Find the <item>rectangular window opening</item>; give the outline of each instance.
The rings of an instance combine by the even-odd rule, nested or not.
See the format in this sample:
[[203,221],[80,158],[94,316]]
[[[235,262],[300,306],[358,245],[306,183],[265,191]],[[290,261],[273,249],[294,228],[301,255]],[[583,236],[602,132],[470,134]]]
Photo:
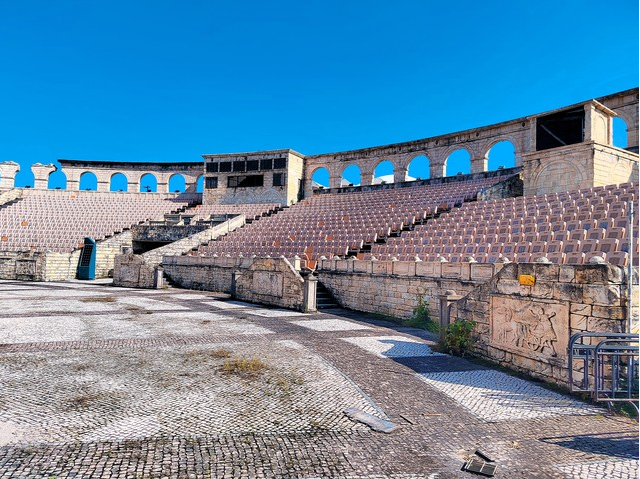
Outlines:
[[228,176],[228,188],[251,187],[262,187],[264,183],[264,179],[263,175],[250,175],[246,176]]

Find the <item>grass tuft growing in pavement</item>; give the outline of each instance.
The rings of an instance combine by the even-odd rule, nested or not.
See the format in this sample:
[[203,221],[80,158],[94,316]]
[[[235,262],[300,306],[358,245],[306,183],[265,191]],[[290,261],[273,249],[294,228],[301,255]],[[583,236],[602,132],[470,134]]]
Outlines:
[[264,372],[268,369],[268,365],[258,358],[254,357],[250,358],[240,357],[232,357],[226,359],[223,364],[221,369],[226,374],[235,374],[247,378],[252,378],[256,377]]

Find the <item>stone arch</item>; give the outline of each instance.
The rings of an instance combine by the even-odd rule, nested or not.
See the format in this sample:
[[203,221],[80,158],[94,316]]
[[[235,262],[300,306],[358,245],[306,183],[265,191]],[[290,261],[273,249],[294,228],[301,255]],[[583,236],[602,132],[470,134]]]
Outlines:
[[79,190],[88,190],[97,191],[98,185],[97,175],[91,171],[85,171],[80,175],[79,180]]
[[109,190],[112,192],[128,192],[128,178],[125,173],[120,172],[116,172],[111,175],[109,183]]
[[35,183],[35,176],[33,172],[28,168],[23,168],[21,166],[15,176],[15,184],[14,182],[15,187],[29,188],[33,188]]
[[613,146],[620,148],[627,148],[628,144],[628,125],[624,118],[617,116],[613,118],[613,123],[612,125],[613,129],[612,142]]
[[139,192],[157,192],[158,182],[157,177],[152,173],[147,172],[142,174],[140,178],[139,185]]
[[373,184],[393,183],[394,181],[395,166],[393,162],[389,160],[380,160],[375,166],[373,172]]
[[408,164],[406,178],[405,176],[405,181],[410,181],[420,179],[426,179],[430,178],[430,171],[431,163],[429,159],[426,155],[422,154],[412,158]]
[[319,187],[328,188],[330,184],[330,173],[327,167],[317,167],[312,171],[311,176],[312,187],[315,188]]
[[511,140],[505,139],[499,139],[491,144],[487,150],[485,156],[487,159],[487,170],[490,171],[496,170],[500,167],[511,168],[516,166],[516,158],[515,145]]
[[446,157],[445,162],[445,172],[446,176],[454,176],[459,173],[466,174],[471,172],[471,153],[465,148],[457,148],[450,151]]
[[183,175],[179,173],[176,173],[170,176],[168,184],[168,188],[169,192],[184,192],[186,189],[186,181]]
[[342,173],[340,183],[340,187],[355,186],[361,186],[362,173],[358,164],[352,164],[345,167]]
[[199,193],[203,193],[204,187],[204,175],[200,175],[197,177],[196,184],[196,192]]
[[65,173],[60,169],[52,172],[48,175],[47,188],[50,189],[60,189],[67,190],[67,177]]

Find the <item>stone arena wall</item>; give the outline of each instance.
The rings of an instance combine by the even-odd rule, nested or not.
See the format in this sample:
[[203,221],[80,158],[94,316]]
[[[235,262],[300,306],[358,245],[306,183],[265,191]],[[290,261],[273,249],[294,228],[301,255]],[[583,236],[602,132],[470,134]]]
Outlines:
[[[0,252],[0,279],[11,280],[44,281],[63,281],[75,278],[80,254],[80,249],[69,252]],[[96,278],[107,278],[113,270],[115,257],[123,252],[124,248],[132,246],[132,235],[129,230],[98,242],[96,252]]]
[[[179,256],[169,256],[162,259],[164,273],[172,283],[184,288],[220,292],[231,294],[234,298],[246,301],[305,311],[309,309],[305,296],[305,281],[293,265],[286,258],[250,258]],[[136,263],[135,254],[117,258],[119,271],[125,261],[129,261],[128,266]],[[315,296],[312,301],[315,305]]]
[[467,294],[490,279],[501,268],[503,264],[477,263],[454,263],[387,261],[323,260],[318,263],[317,275],[319,282],[328,289],[341,306],[351,309],[407,319],[411,317],[418,302],[418,297],[422,296],[428,302],[431,316],[436,322],[439,315],[439,296],[450,290],[459,295]]
[[449,322],[459,319],[475,321],[475,354],[539,378],[567,386],[567,348],[571,334],[584,331],[623,332],[627,316],[625,270],[611,264],[577,265],[561,265],[536,263],[516,264],[441,263],[341,260],[321,262],[317,275],[321,283],[328,288],[342,307],[403,318],[410,318],[421,294],[428,301],[431,318],[438,323],[442,297],[454,298],[449,312],[444,312]]
[[475,349],[476,354],[545,380],[566,385],[568,380],[567,357],[568,342],[572,334],[585,331],[600,332],[624,332],[627,318],[627,302],[625,297],[626,275],[622,268],[608,264],[580,265],[531,264],[512,264],[507,265],[492,279],[452,305],[451,318],[476,321],[475,332],[476,336]]

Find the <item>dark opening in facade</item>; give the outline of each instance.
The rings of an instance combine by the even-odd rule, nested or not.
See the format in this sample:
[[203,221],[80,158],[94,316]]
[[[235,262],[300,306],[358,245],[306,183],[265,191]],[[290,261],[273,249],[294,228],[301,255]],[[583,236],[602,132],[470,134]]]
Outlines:
[[263,175],[252,175],[248,176],[232,176],[228,177],[228,188],[249,187],[262,187],[264,183],[264,179]]
[[585,112],[583,107],[579,107],[574,109],[560,112],[544,116],[538,117],[536,121],[536,150],[538,151],[568,145],[580,143],[584,141],[584,134]]

